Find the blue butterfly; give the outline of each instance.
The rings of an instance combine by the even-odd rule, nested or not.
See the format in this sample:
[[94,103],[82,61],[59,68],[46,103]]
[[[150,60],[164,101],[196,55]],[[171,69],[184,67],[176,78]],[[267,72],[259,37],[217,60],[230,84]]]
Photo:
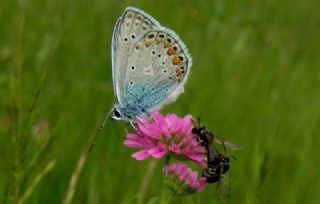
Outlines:
[[192,63],[192,59],[186,47],[175,32],[162,26],[152,17],[143,11],[133,7],[127,7],[122,15],[115,24],[112,40],[112,70],[114,90],[117,102],[111,111],[111,118],[117,120],[123,120],[128,122],[132,122],[140,115],[148,116],[150,111],[160,109],[160,107],[174,101],[184,90],[184,85],[190,72]]

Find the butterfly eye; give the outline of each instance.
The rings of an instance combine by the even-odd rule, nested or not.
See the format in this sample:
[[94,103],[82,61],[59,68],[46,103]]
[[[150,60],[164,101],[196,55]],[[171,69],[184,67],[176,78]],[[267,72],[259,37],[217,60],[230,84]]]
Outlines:
[[120,117],[120,114],[118,110],[116,109],[115,108],[114,114],[116,117]]
[[111,118],[115,120],[121,120],[121,115],[120,111],[116,108],[113,109],[115,110],[113,110]]

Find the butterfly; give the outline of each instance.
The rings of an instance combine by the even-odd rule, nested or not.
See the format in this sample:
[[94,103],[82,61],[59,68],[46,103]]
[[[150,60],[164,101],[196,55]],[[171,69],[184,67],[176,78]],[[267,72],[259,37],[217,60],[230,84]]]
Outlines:
[[136,120],[138,116],[148,116],[152,110],[158,110],[164,105],[174,101],[184,90],[184,85],[188,77],[192,63],[192,59],[185,45],[174,31],[162,26],[151,16],[138,8],[131,7],[127,7],[122,16],[118,19],[114,28],[112,40],[112,72],[114,91],[117,102],[113,106],[110,112],[110,118],[117,120],[123,120],[128,122],[132,122]]

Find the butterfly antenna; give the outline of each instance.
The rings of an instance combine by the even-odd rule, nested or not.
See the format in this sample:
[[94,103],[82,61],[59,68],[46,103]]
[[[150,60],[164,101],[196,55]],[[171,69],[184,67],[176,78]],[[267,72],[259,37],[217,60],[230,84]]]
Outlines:
[[198,125],[201,125],[200,117],[198,115],[197,119],[198,117]]
[[99,128],[94,136],[93,135],[92,141],[88,149],[88,153],[89,151],[90,153],[93,148],[96,142],[98,137],[101,133],[105,126],[109,118],[110,114],[110,113],[109,111],[107,115],[106,113],[106,116],[102,122]]

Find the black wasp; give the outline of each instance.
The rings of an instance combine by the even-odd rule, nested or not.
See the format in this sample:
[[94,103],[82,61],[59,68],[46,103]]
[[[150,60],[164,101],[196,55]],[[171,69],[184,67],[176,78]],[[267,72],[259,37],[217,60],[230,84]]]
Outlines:
[[[200,145],[205,147],[207,151],[207,167],[203,169],[202,174],[207,179],[207,183],[217,183],[217,190],[221,198],[225,200],[229,197],[230,188],[229,186],[228,177],[227,173],[230,168],[230,158],[226,154],[226,147],[236,150],[240,149],[240,145],[229,142],[221,139],[213,135],[213,133],[207,128],[200,124],[200,122],[192,129],[192,133],[197,136],[196,138],[200,144]],[[223,145],[224,149],[224,154],[218,152],[214,146],[213,141]]]

